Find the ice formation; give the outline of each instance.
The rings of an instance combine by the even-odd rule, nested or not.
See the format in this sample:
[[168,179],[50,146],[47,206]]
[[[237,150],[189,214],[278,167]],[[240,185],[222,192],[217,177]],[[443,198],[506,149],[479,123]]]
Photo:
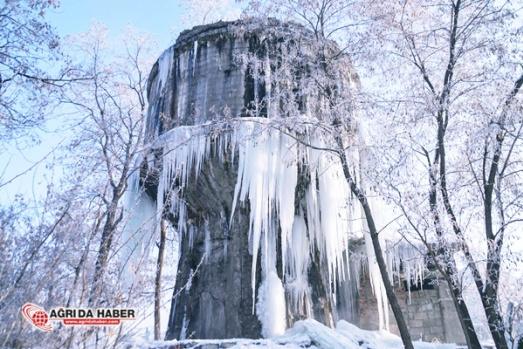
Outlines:
[[151,242],[151,238],[157,234],[152,235],[151,232],[156,232],[157,228],[157,208],[156,204],[142,189],[138,187],[138,174],[136,173],[130,181],[131,184],[126,193],[125,203],[127,221],[123,230],[122,239],[122,248],[120,252],[121,256],[122,276],[123,283],[128,286],[133,285],[135,274],[144,256],[148,254],[148,247]]
[[[313,97],[306,99],[305,115],[294,116],[294,129],[278,126],[277,102],[266,99],[268,118],[259,117],[258,103],[254,103],[253,117],[235,118],[226,126],[206,123],[207,101],[195,115],[194,126],[178,126],[159,135],[161,117],[148,117],[149,123],[158,123],[147,126],[152,137],[149,147],[163,152],[157,159],[154,151],[146,162],[160,169],[156,207],[157,221],[166,207],[177,220],[177,230],[188,238],[191,247],[195,232],[194,227],[187,223],[184,191],[191,180],[197,180],[203,165],[212,152],[222,158],[228,153],[238,165],[238,171],[230,217],[226,217],[231,227],[234,223],[234,213],[237,206],[248,204],[250,210],[248,238],[253,260],[251,273],[252,297],[256,299],[256,270],[261,264],[263,292],[276,293],[259,297],[263,302],[281,300],[279,293],[284,287],[289,295],[290,306],[300,313],[310,314],[308,272],[313,251],[319,251],[320,262],[325,265],[326,285],[331,296],[336,293],[336,281],[348,278],[349,257],[348,246],[350,238],[366,236],[368,267],[373,290],[378,300],[380,328],[388,328],[388,302],[359,201],[352,195],[343,171],[338,153],[322,150],[332,148],[332,137],[328,132],[306,126],[314,124],[314,110],[328,110],[325,100],[319,100],[316,92],[303,87]],[[174,59],[173,47],[161,55],[158,64],[158,75],[149,90],[159,93],[167,91],[164,86],[170,78],[177,82],[183,78],[189,80],[198,78],[197,70],[198,41],[193,41],[191,49]],[[280,94],[286,94],[284,85],[270,83],[279,77],[272,77],[269,57],[252,61],[252,69],[254,100],[259,101],[259,80],[263,80],[266,94],[279,101]],[[366,190],[360,176],[365,166],[373,166],[368,160],[371,151],[362,147],[363,139],[345,139],[346,154],[353,177]],[[400,263],[409,282],[422,277],[421,263],[403,249],[398,255],[388,254],[389,273],[400,272]],[[170,117],[183,123],[187,119],[186,110],[189,83],[178,83],[177,87],[178,99]],[[373,208],[378,229],[383,229],[387,224],[376,218],[387,210],[379,206],[383,204],[377,195],[369,195],[369,203]],[[210,234],[206,227],[205,243],[206,259],[210,254]],[[281,258],[283,275],[281,279],[276,275],[277,258]],[[264,329],[269,328],[269,318],[259,310]],[[282,76],[291,79],[293,72],[285,71]],[[148,114],[157,115],[154,104]],[[227,237],[222,248],[227,253]],[[207,96],[206,92],[198,90],[196,94]],[[197,89],[203,89],[206,83],[199,84]],[[265,330],[268,335],[279,331]],[[408,262],[403,261],[401,256],[408,257]],[[259,302],[258,309],[266,309]],[[261,261],[257,258],[261,250]]]
[[286,315],[285,292],[281,281],[275,271],[272,271],[268,273],[260,286],[257,305],[257,311],[258,317],[262,325],[262,335],[266,338],[271,338],[276,336],[283,335],[286,329]]
[[[154,83],[148,87],[148,91],[163,91],[168,80],[172,73],[173,62],[174,52],[174,47],[172,47],[167,50],[159,57],[158,62],[158,78],[154,80]],[[149,140],[155,139],[158,135],[159,129],[159,125],[161,121],[161,117],[157,117],[151,118],[150,116],[147,120],[146,130],[151,133],[149,136]],[[157,115],[160,113],[156,109],[160,106],[156,105],[151,105],[153,109],[149,111],[149,115]]]
[[[249,203],[250,213],[249,243],[252,248],[252,289],[256,290],[256,266],[261,263],[263,281],[275,272],[277,258],[281,257],[284,273],[283,282],[290,295],[291,306],[307,314],[311,305],[307,303],[310,291],[307,276],[312,248],[318,249],[322,261],[326,262],[327,284],[332,295],[337,279],[343,280],[348,277],[348,242],[351,237],[362,236],[367,229],[357,200],[352,196],[337,155],[318,149],[328,147],[322,137],[310,135],[305,139],[313,148],[296,141],[297,135],[289,134],[270,127],[270,119],[253,117],[239,119],[230,132],[212,133],[212,125],[184,126],[175,128],[161,135],[154,143],[154,147],[163,151],[156,212],[161,212],[166,198],[170,203],[168,208],[174,216],[178,217],[178,231],[187,235],[190,240],[193,233],[186,223],[186,210],[183,198],[184,189],[192,178],[197,179],[206,158],[213,152],[221,157],[230,149],[238,154],[238,172],[232,209],[233,214],[237,205]],[[368,246],[369,270],[372,280],[373,289],[378,299],[380,318],[380,328],[386,328],[388,320],[388,304],[371,245]],[[354,173],[358,173],[360,161],[358,152],[353,149],[346,152]],[[301,203],[294,202],[298,184],[306,188]],[[282,246],[276,247],[279,233]],[[258,262],[258,253],[261,249],[262,260]],[[208,250],[209,238],[207,233],[205,241]],[[305,178],[309,183],[297,183]],[[235,224],[232,215],[229,224]],[[281,256],[275,254],[279,249]],[[174,189],[174,178],[177,184]],[[257,298],[253,291],[253,299]]]

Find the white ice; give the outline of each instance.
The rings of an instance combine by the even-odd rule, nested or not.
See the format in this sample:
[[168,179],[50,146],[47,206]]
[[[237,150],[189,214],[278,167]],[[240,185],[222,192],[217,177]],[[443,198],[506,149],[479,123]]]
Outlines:
[[271,271],[263,281],[260,287],[258,296],[257,309],[258,317],[262,326],[262,334],[264,338],[268,338],[283,335],[286,328],[286,317],[285,294],[282,283],[275,271]]
[[[192,181],[196,181],[204,163],[213,151],[221,157],[228,146],[238,153],[238,172],[228,227],[233,228],[235,207],[249,204],[250,210],[248,238],[253,260],[251,273],[253,293],[252,298],[256,299],[256,272],[259,262],[262,267],[262,281],[267,280],[276,267],[276,251],[281,251],[284,277],[280,282],[290,292],[291,307],[307,311],[308,307],[307,298],[309,293],[307,270],[310,263],[310,253],[315,249],[319,251],[321,260],[325,262],[324,273],[328,290],[332,295],[337,291],[330,286],[336,284],[336,280],[348,278],[348,245],[350,237],[366,235],[368,266],[374,292],[378,300],[379,329],[388,329],[388,302],[368,234],[363,233],[368,231],[359,203],[351,193],[338,156],[321,148],[328,148],[327,137],[319,132],[311,132],[304,126],[302,131],[306,136],[281,131],[272,127],[271,120],[264,118],[243,118],[236,121],[232,132],[224,132],[217,135],[212,133],[212,125],[182,126],[169,131],[159,137],[152,146],[163,150],[162,171],[160,175],[157,212],[162,212],[165,197],[171,199],[169,208],[178,221],[177,228],[180,233],[187,234],[191,242],[194,233],[185,221],[186,210],[183,191]],[[347,146],[346,154],[351,172],[358,181],[362,163],[359,148]],[[407,275],[417,280],[422,277],[420,264],[409,255],[409,260],[404,263]],[[298,184],[299,172],[311,182],[306,184],[303,201],[297,205],[295,195]],[[368,189],[369,203],[380,216],[386,210],[378,195]],[[389,258],[389,273],[400,267],[397,259]],[[207,232],[205,242],[206,252],[210,254],[210,240]],[[313,147],[308,147],[296,141],[296,137],[301,137]],[[378,230],[386,225],[376,218]],[[282,245],[277,248],[278,233]],[[173,188],[174,178],[178,186]],[[261,261],[257,260],[261,250]],[[401,255],[408,256],[404,250]]]

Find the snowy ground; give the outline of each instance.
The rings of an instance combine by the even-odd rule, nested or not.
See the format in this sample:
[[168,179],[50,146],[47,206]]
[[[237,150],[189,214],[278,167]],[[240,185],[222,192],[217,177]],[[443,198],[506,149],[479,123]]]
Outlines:
[[[335,330],[329,328],[312,319],[298,322],[282,336],[261,340],[239,339],[217,340],[196,340],[149,342],[135,342],[132,348],[139,349],[166,348],[173,349],[220,349],[224,348],[237,349],[260,348],[275,348],[296,349],[300,348],[323,349],[398,349],[403,348],[401,339],[397,336],[385,331],[365,331],[345,321],[339,321]],[[440,344],[415,341],[413,346],[417,349],[454,349],[459,348],[454,344]]]

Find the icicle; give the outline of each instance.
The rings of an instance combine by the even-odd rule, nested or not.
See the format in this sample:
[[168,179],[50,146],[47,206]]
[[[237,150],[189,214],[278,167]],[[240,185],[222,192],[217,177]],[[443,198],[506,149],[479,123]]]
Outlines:
[[194,76],[196,64],[197,53],[198,47],[198,40],[194,41],[193,54],[193,58],[192,75]]
[[201,170],[204,159],[209,156],[211,147],[211,139],[206,133],[206,128],[200,125],[198,128],[189,126],[178,127],[162,135],[154,142],[163,149],[163,164],[159,179],[158,197],[159,205],[163,205],[163,196],[169,196],[171,200],[170,210],[174,215],[178,217],[178,230],[182,233],[186,232],[186,209],[185,204],[181,197],[182,193],[171,186],[175,178],[180,182],[180,187],[182,191],[188,184],[190,176],[194,172],[196,180]]
[[229,226],[227,221],[227,217],[225,217],[225,214],[222,210],[221,212],[221,219],[223,226],[223,241],[224,257],[227,258],[228,249],[229,231]]
[[121,260],[123,276],[122,278],[124,285],[129,286],[134,282],[134,276],[142,255],[148,251],[145,247],[145,243],[155,236],[154,234],[156,223],[156,206],[149,196],[145,194],[144,190],[135,185],[130,185],[130,189],[126,192],[126,213],[128,221],[124,228],[122,239]]
[[384,329],[389,330],[388,313],[388,301],[378,265],[376,259],[375,252],[374,254],[373,244],[371,240],[370,233],[365,233],[365,244],[367,249],[368,267],[368,271],[372,289],[377,300],[378,313],[379,317],[379,330]]
[[194,245],[194,241],[195,231],[194,233],[195,227],[191,225],[188,230],[189,242],[189,247],[192,251],[192,249]]
[[184,308],[184,313],[182,325],[182,328],[180,332],[180,340],[184,340],[187,338],[187,334],[186,334],[189,321],[187,318],[186,314],[187,310],[186,305]]
[[[263,237],[265,249],[262,254],[264,267],[267,271],[273,263],[269,259],[270,254],[268,249],[272,239],[277,240],[274,232],[278,229],[273,226],[276,218],[281,230],[282,254],[287,250],[286,244],[291,235],[294,216],[294,193],[297,183],[297,172],[296,151],[294,143],[291,138],[275,130],[264,132],[260,135],[255,135],[257,128],[255,123],[244,123],[239,128],[239,139],[246,138],[244,142],[240,143],[240,154],[238,176],[236,185],[231,217],[231,223],[237,202],[245,202],[248,194],[250,205],[250,219],[249,240],[252,245],[253,262],[252,267],[252,287],[254,293],[256,281],[257,255]],[[282,255],[284,266],[286,258]],[[246,134],[251,136],[245,138]]]
[[204,225],[205,233],[205,239],[204,243],[205,247],[205,261],[207,264],[211,255],[211,245],[212,243],[210,233],[209,224],[207,220],[206,220]]
[[[307,200],[309,228],[313,233],[323,259],[327,261],[329,285],[338,277],[343,279],[346,266],[343,257],[344,240],[349,229],[350,214],[349,205],[350,192],[338,158],[320,150],[309,149],[309,165],[311,169],[311,184],[308,190]],[[313,144],[319,147],[326,147],[319,139]]]
[[283,335],[286,328],[286,314],[285,295],[283,286],[275,271],[270,271],[262,283],[260,289],[257,305],[256,304],[258,317],[262,325],[262,333],[263,337],[268,338]]
[[288,245],[293,247],[286,250],[289,257],[289,261],[286,284],[287,290],[289,292],[291,309],[298,313],[310,315],[310,306],[309,302],[310,296],[310,287],[308,281],[308,271],[310,263],[310,251],[309,241],[307,237],[307,228],[304,217],[301,213],[300,215],[295,216],[292,231],[291,240]]
[[[279,290],[282,282],[277,276],[276,267],[278,234],[280,234],[283,272],[292,307],[301,311],[309,307],[303,300],[308,299],[310,293],[307,276],[311,253],[316,250],[320,252],[321,270],[331,294],[338,292],[331,287],[348,276],[349,263],[356,263],[354,269],[359,270],[360,262],[349,260],[348,251],[349,235],[361,236],[367,229],[359,202],[352,195],[343,172],[339,157],[328,152],[300,145],[294,138],[269,126],[270,119],[260,118],[242,118],[233,133],[213,135],[207,125],[177,127],[156,139],[155,147],[163,149],[163,164],[159,179],[158,210],[163,204],[163,198],[169,198],[171,212],[178,220],[178,231],[189,235],[189,246],[193,245],[195,232],[192,226],[186,227],[186,206],[183,198],[184,190],[192,181],[196,181],[205,161],[212,153],[218,153],[220,158],[229,151],[238,154],[238,171],[230,217],[221,216],[224,223],[224,254],[227,254],[228,229],[233,227],[236,207],[248,202],[250,210],[248,237],[252,261],[251,280],[254,301],[256,298],[256,269],[262,265],[262,283],[273,283],[275,289]],[[373,290],[378,300],[380,328],[388,328],[388,303],[370,239],[365,233],[369,273]],[[360,172],[370,166],[362,159],[366,150],[360,147],[347,147],[346,154],[352,174],[361,186]],[[320,132],[311,132],[304,125],[300,135],[318,149],[329,147]],[[301,163],[305,164],[300,170],[309,183],[305,183],[303,202],[295,203],[298,180],[298,167]],[[369,202],[374,212],[384,215],[381,199],[369,190]],[[206,222],[204,243],[208,260],[212,249],[211,236]],[[414,274],[416,279],[422,278],[421,264],[414,264],[406,269],[406,275]],[[387,262],[389,274],[400,268],[398,260],[389,255]],[[270,63],[264,62],[265,75],[270,74]],[[377,226],[381,228],[385,225],[377,220]],[[175,177],[178,188],[172,188]],[[270,93],[279,93],[276,86]],[[304,211],[295,211],[301,205]],[[257,257],[261,250],[261,260]]]

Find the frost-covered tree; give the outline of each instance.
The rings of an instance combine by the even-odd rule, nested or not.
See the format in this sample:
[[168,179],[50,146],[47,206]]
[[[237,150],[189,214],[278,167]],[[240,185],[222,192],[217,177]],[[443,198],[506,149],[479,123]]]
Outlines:
[[[123,217],[122,204],[129,176],[135,171],[134,164],[138,153],[142,148],[142,134],[146,105],[145,89],[146,81],[144,71],[150,64],[151,58],[155,53],[151,48],[152,39],[128,27],[122,38],[123,46],[112,52],[112,43],[108,40],[106,27],[96,22],[88,32],[72,39],[76,60],[71,64],[75,67],[73,79],[79,76],[87,79],[71,85],[64,95],[64,100],[78,108],[78,112],[84,116],[78,127],[81,135],[70,146],[71,153],[81,152],[85,154],[73,164],[79,168],[86,165],[94,171],[88,179],[101,186],[97,195],[103,204],[101,231],[101,240],[96,262],[95,272],[93,278],[93,298],[99,298],[102,287],[102,280],[116,233],[121,225]],[[93,148],[98,151],[86,151]]]
[[[358,98],[366,106],[360,112],[363,117],[361,122],[369,131],[368,145],[379,159],[366,178],[389,200],[397,204],[402,215],[399,228],[410,241],[421,240],[432,255],[453,291],[455,303],[470,345],[474,347],[479,345],[466,305],[462,299],[463,277],[457,265],[462,255],[478,289],[493,338],[499,348],[505,348],[502,314],[497,294],[502,260],[504,239],[515,232],[521,219],[521,197],[518,189],[520,168],[520,90],[522,83],[520,29],[517,24],[521,4],[510,2],[478,1],[402,1],[395,3],[327,1],[275,1],[250,1],[259,14],[279,15],[305,24],[319,37],[331,37],[345,44],[341,46],[353,58],[362,82],[362,93]],[[339,31],[335,18],[345,12]],[[483,231],[483,245],[478,243],[477,231]]]
[[239,17],[240,11],[238,7],[233,4],[236,3],[232,0],[221,0],[217,1],[211,0],[197,0],[193,1],[182,1],[181,5],[184,11],[183,12],[181,18],[182,23],[189,26],[194,25],[202,25],[212,23],[221,20],[232,20]]
[[[123,213],[124,197],[128,178],[136,172],[135,163],[138,153],[142,151],[142,133],[144,125],[146,77],[144,72],[149,70],[152,60],[157,54],[155,40],[148,35],[128,27],[118,39],[118,45],[110,40],[103,25],[95,22],[89,32],[70,38],[67,45],[69,55],[65,72],[69,83],[55,93],[62,103],[60,110],[64,126],[61,136],[69,140],[52,163],[54,178],[49,178],[48,193],[44,202],[27,203],[22,197],[8,207],[2,208],[0,253],[5,261],[1,269],[4,292],[0,301],[3,315],[2,323],[14,324],[1,329],[1,346],[16,347],[36,346],[42,333],[32,331],[28,323],[19,319],[20,309],[25,302],[33,302],[47,309],[58,306],[73,307],[107,307],[122,306],[135,307],[139,303],[144,315],[150,316],[154,311],[146,307],[154,298],[154,271],[156,267],[154,240],[142,241],[143,254],[132,263],[125,257],[130,255],[125,248],[138,248],[132,242],[137,231],[129,231],[128,217]],[[48,335],[45,342],[54,347],[74,347],[86,342],[105,347],[117,344],[136,330],[134,326],[130,325],[110,333],[101,328],[65,328]]]
[[45,19],[45,13],[59,4],[55,1],[39,0],[13,0],[3,2],[0,6],[0,127],[2,141],[6,141],[15,136],[20,136],[22,131],[26,132],[36,125],[42,124],[46,114],[47,108],[52,102],[45,96],[50,92],[46,89],[59,81],[49,70],[58,57],[59,39]]
[[400,208],[406,220],[402,230],[407,236],[416,237],[424,243],[453,291],[456,306],[462,317],[464,330],[472,347],[479,346],[462,294],[463,276],[456,264],[463,259],[479,293],[493,339],[498,348],[506,348],[504,323],[498,294],[503,256],[510,258],[509,247],[504,245],[505,238],[516,233],[521,215],[521,196],[517,187],[521,185],[520,168],[521,141],[520,92],[523,81],[521,66],[521,43],[517,21],[521,5],[509,2],[479,1],[434,1],[426,3],[404,1],[391,6],[370,6],[370,13],[382,15],[369,32],[368,41],[380,66],[370,65],[381,78],[367,89],[376,96],[368,117],[375,123],[376,145],[383,145],[385,166],[380,169],[389,188],[389,196]]
[[34,207],[36,203],[19,196],[8,205],[3,204],[0,208],[0,255],[2,262],[0,269],[1,285],[3,291],[0,299],[1,321],[5,324],[0,331],[0,340],[2,347],[19,347],[36,346],[39,342],[38,335],[34,333],[28,323],[20,321],[20,310],[24,303],[30,301],[37,301],[45,305],[52,303],[55,298],[54,288],[64,287],[62,292],[67,293],[66,285],[62,271],[66,269],[68,261],[62,257],[68,252],[74,239],[64,228],[64,224],[68,221],[71,203],[55,195],[49,190],[40,204],[52,207],[45,211],[39,211]]
[[171,34],[174,41],[183,30],[189,29],[195,26],[203,25],[220,21],[225,21],[236,20],[241,16],[242,12],[241,8],[235,0],[197,0],[193,1],[189,0],[183,0],[179,2],[180,12],[180,23],[173,26]]

